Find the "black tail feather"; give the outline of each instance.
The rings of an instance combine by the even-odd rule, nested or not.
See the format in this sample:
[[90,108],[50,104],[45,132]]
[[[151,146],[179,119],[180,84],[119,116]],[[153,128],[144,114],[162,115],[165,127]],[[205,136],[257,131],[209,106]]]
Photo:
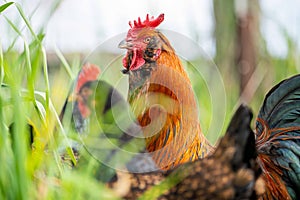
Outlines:
[[292,199],[300,199],[300,127],[300,75],[295,76],[283,81],[270,90],[265,99],[256,122],[256,134],[257,136],[256,143],[259,156],[259,161],[264,172],[266,181],[268,180],[267,185],[269,188],[269,195],[275,198],[280,198],[276,195],[282,195],[282,199],[287,192]]

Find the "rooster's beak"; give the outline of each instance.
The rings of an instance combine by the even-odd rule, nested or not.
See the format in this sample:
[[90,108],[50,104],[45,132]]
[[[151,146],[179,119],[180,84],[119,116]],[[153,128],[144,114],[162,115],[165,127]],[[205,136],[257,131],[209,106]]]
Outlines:
[[118,46],[120,49],[131,49],[133,45],[131,42],[129,42],[124,39],[124,40],[121,41]]

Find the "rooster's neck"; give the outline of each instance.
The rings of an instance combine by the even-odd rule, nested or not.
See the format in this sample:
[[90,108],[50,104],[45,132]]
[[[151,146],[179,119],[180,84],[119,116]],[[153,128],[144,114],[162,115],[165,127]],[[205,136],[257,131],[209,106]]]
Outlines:
[[153,70],[155,67],[155,63],[145,63],[141,68],[136,70],[132,71],[129,72],[129,83],[128,100],[130,104],[134,99],[136,99],[138,94],[140,93],[141,89],[145,86],[149,79],[151,75]]
[[[142,69],[148,69],[144,72],[135,70],[129,80],[132,84],[131,89],[135,87],[135,91],[130,91],[131,95],[129,101],[138,120],[143,129],[146,139],[147,150],[153,153],[153,158],[159,167],[163,169],[169,169],[181,163],[201,158],[208,154],[211,149],[211,147],[201,131],[199,123],[197,104],[192,87],[191,83],[180,60],[174,52],[169,52],[163,51],[156,62],[145,64]],[[136,84],[138,79],[140,85]]]
[[178,56],[177,56],[175,52],[171,51],[163,51],[161,55],[156,62],[159,69],[160,68],[164,67],[170,68],[175,71],[179,73],[185,80],[186,81],[190,83],[190,79],[189,79],[187,74],[181,61]]

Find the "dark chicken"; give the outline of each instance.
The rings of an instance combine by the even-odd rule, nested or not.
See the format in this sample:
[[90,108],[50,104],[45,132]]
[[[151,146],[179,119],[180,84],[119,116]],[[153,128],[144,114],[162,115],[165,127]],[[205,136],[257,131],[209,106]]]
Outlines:
[[[173,170],[166,172],[155,172],[144,174],[129,174],[129,177],[125,181],[124,185],[129,185],[128,192],[125,196],[126,199],[135,199],[149,188],[151,189],[147,192],[147,198],[152,199],[208,199],[206,200],[215,199],[255,199],[259,197],[264,193],[265,189],[264,181],[259,176],[261,171],[256,162],[256,151],[254,134],[250,127],[250,122],[252,118],[252,113],[246,106],[240,106],[233,117],[225,135],[221,140],[214,153],[206,158],[197,161],[184,164]],[[150,187],[158,184],[169,179],[169,185],[174,185],[164,191],[163,189],[152,189]]]

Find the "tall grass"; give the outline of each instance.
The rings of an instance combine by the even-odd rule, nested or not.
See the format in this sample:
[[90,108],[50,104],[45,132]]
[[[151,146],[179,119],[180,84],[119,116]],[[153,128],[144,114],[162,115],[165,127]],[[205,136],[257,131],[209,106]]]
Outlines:
[[[10,27],[16,34],[15,38],[4,53],[0,44],[0,70],[1,74],[0,79],[1,86],[0,95],[0,161],[1,165],[0,176],[0,199],[84,199],[88,198],[92,199],[115,198],[113,194],[110,192],[89,173],[93,170],[93,164],[87,164],[88,171],[85,167],[70,171],[70,167],[64,163],[60,157],[61,151],[65,151],[68,157],[76,164],[76,160],[70,146],[69,139],[65,129],[60,122],[58,109],[53,105],[53,101],[57,102],[56,104],[62,105],[66,98],[69,88],[66,88],[61,98],[51,91],[54,86],[50,85],[47,62],[47,56],[43,44],[44,34],[42,29],[38,31],[34,30],[27,15],[24,13],[22,7],[17,3],[9,2],[0,6],[0,13]],[[76,69],[72,69],[59,52],[58,55],[62,61],[62,65],[69,76],[65,83],[69,87],[76,74]],[[21,20],[25,23],[25,27],[19,27],[17,23],[5,16],[5,9],[11,9],[18,13]],[[23,46],[22,52],[14,52],[14,46],[17,40],[22,40]],[[30,126],[33,129],[34,141],[31,148],[29,144],[30,134]],[[30,37],[25,37],[24,32],[29,33]]]

